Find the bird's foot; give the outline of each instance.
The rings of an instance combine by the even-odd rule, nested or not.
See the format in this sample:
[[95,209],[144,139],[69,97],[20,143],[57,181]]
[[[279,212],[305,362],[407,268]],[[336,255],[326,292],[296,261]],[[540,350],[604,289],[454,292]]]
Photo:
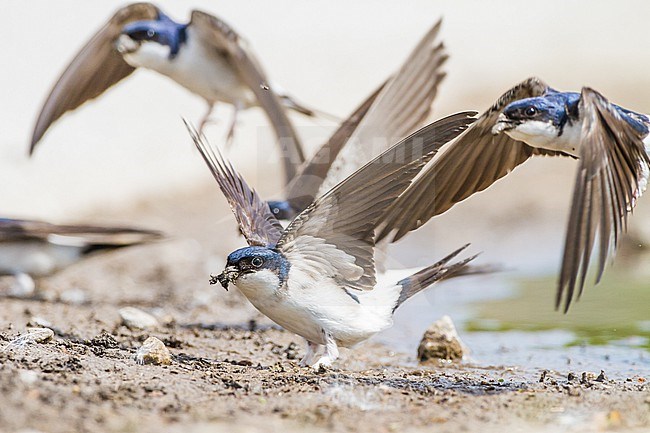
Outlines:
[[311,369],[315,372],[323,372],[327,370],[327,368],[331,367],[332,363],[333,363],[333,359],[332,359],[326,355],[321,357],[315,362],[315,363],[311,365]]
[[313,364],[316,357],[318,355],[319,345],[311,342],[307,341],[307,350],[304,356],[298,364],[302,367],[307,367]]
[[20,298],[29,298],[34,296],[36,292],[36,286],[35,282],[31,276],[25,273],[18,273],[14,275],[15,281],[11,286],[9,290],[9,295],[13,297]]

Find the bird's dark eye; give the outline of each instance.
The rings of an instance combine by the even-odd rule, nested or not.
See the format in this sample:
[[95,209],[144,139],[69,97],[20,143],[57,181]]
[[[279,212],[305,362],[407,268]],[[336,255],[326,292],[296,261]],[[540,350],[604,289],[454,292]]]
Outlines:
[[272,210],[273,214],[277,215],[279,213],[280,209],[278,208],[273,208]]
[[148,29],[147,31],[147,35],[149,38],[153,38],[156,34],[156,32],[152,29]]
[[529,117],[532,117],[536,115],[538,111],[534,106],[530,106],[525,109],[524,114]]
[[251,261],[251,264],[255,267],[259,268],[263,263],[264,262],[262,258],[258,257],[253,257]]

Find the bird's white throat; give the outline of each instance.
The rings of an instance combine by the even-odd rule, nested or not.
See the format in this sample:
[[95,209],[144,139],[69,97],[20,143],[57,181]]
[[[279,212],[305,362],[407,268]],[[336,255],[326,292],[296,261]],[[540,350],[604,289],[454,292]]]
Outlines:
[[149,41],[143,41],[139,44],[126,35],[120,35],[116,45],[118,50],[123,53],[124,60],[130,65],[134,67],[143,67],[155,70],[162,73],[169,67],[169,56],[171,51],[169,46]]
[[533,147],[564,152],[575,156],[579,156],[579,146],[581,134],[581,126],[578,124],[566,124],[561,135],[558,135],[559,131],[557,127],[550,122],[546,122],[532,120],[521,123],[514,128],[506,131],[509,136],[516,140],[522,141]]
[[257,299],[263,299],[275,295],[280,285],[280,281],[277,275],[273,272],[267,269],[262,269],[252,273],[243,274],[236,280],[235,284],[240,291],[250,300]]

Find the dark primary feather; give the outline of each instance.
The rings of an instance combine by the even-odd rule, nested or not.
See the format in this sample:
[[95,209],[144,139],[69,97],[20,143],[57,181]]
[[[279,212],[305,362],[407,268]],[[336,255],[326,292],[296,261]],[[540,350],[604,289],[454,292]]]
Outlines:
[[[580,162],[575,184],[556,301],[556,307],[560,307],[564,294],[564,312],[568,310],[577,285],[578,289],[577,298],[582,294],[592,251],[598,249],[597,283],[600,279],[608,259],[615,253],[620,234],[626,229],[627,216],[643,191],[639,190],[639,182],[643,180],[642,165],[647,169],[650,163],[643,144],[645,134],[621,117],[619,110],[596,91],[588,88],[582,88],[579,110],[583,117]],[[596,237],[600,243],[596,248]]]
[[474,255],[459,262],[446,266],[450,261],[469,246],[468,243],[437,262],[404,279],[400,280],[397,284],[403,286],[393,312],[405,301],[434,283],[438,281],[456,276],[481,273],[488,273],[494,271],[494,269],[484,269],[478,268],[468,269],[468,263],[479,255]]
[[187,128],[195,144],[212,173],[229,204],[240,228],[249,245],[254,246],[272,246],[276,244],[282,233],[282,226],[270,210],[266,202],[261,199],[254,189],[250,188],[241,176],[232,166],[229,162],[225,160],[219,151],[215,152],[211,146],[200,137],[195,129],[185,122]]
[[513,101],[534,96],[541,96],[548,90],[548,86],[538,78],[529,78],[503,94],[492,107],[482,114],[478,120],[425,169],[402,196],[394,202],[384,216],[378,240],[393,234],[392,240],[396,241],[409,232],[418,228],[431,218],[444,212],[457,203],[488,187],[533,155],[557,155],[561,153],[532,147],[520,141],[516,141],[504,134],[493,136],[491,130],[503,108]]
[[37,144],[51,125],[65,113],[75,109],[87,101],[97,97],[109,88],[132,73],[135,69],[124,61],[122,57],[115,49],[113,44],[119,35],[123,26],[130,22],[141,20],[154,20],[158,15],[160,10],[150,3],[135,3],[119,9],[111,18],[92,38],[80,51],[67,67],[51,91],[42,108],[35,126],[29,150],[31,156]]
[[[363,153],[362,157],[354,159],[366,162],[385,149],[370,148],[374,143],[373,138],[386,139],[386,148],[394,142],[389,139],[399,140],[420,126],[430,113],[432,102],[436,97],[438,86],[446,75],[440,69],[448,57],[442,43],[436,41],[441,25],[439,20],[421,40],[397,72],[370,95],[336,131],[330,138],[308,162],[288,186],[286,196],[293,210],[303,211],[318,195],[319,191],[324,192],[321,188],[334,162],[351,138],[355,141],[353,153]],[[332,177],[324,187],[330,188],[341,180],[339,173],[330,173]],[[359,149],[359,145],[368,147],[369,150]],[[370,150],[378,152],[373,155]]]
[[321,239],[327,244],[332,245],[355,259],[355,264],[364,270],[359,279],[343,281],[346,287],[361,290],[371,290],[376,284],[374,260],[374,231],[381,217],[391,202],[403,192],[421,169],[433,156],[440,147],[466,129],[474,120],[474,112],[463,112],[442,119],[424,128],[403,140],[365,165],[314,202],[291,222],[278,242],[277,247],[282,252],[290,254],[295,245],[294,241],[303,236]]
[[305,160],[300,141],[278,97],[271,87],[266,76],[259,63],[247,48],[245,43],[231,27],[223,21],[209,14],[195,10],[191,16],[190,26],[196,29],[203,41],[229,60],[244,82],[253,91],[260,105],[264,110],[276,133],[280,147],[287,183],[295,177],[298,168]]

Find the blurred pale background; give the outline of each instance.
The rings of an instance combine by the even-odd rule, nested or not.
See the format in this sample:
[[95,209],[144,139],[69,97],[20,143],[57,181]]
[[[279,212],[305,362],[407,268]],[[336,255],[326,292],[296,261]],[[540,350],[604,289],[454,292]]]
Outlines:
[[[578,89],[588,84],[625,107],[650,113],[649,34],[644,18],[650,7],[647,2],[629,1],[619,8],[606,1],[552,1],[534,5],[518,1],[483,2],[479,1],[285,1],[269,3],[264,1],[180,2],[163,1],[158,4],[176,20],[186,20],[191,8],[201,8],[221,16],[247,38],[271,77],[305,103],[345,117],[376,85],[394,71],[424,33],[440,17],[445,18],[441,34],[451,56],[446,66],[448,73],[434,106],[433,118],[464,109],[484,110],[506,89],[526,77],[536,74],[558,89]],[[72,221],[122,208],[145,198],[175,196],[212,181],[193,148],[181,122],[181,115],[196,122],[206,109],[202,100],[155,73],[141,70],[96,100],[62,119],[48,131],[32,159],[26,157],[28,142],[36,116],[53,83],[77,51],[123,2],[4,2],[4,66],[0,72],[2,92],[0,154],[0,211],[3,215]],[[538,260],[539,251],[527,247],[536,234],[548,232],[548,266],[556,266],[573,178],[574,161],[540,159],[527,164],[485,193],[458,207],[421,232],[437,232],[436,251],[468,241],[487,251],[517,251],[514,261]],[[281,193],[279,168],[267,161],[276,149],[261,110],[250,110],[241,115],[231,159],[247,178],[268,196]],[[311,151],[325,139],[334,125],[294,115],[293,119]],[[206,131],[214,144],[222,144],[231,108],[225,105],[215,112],[219,122]],[[399,260],[412,266],[429,263],[429,255],[406,249]],[[462,230],[438,230],[446,221]],[[226,203],[215,190],[215,202]]]

